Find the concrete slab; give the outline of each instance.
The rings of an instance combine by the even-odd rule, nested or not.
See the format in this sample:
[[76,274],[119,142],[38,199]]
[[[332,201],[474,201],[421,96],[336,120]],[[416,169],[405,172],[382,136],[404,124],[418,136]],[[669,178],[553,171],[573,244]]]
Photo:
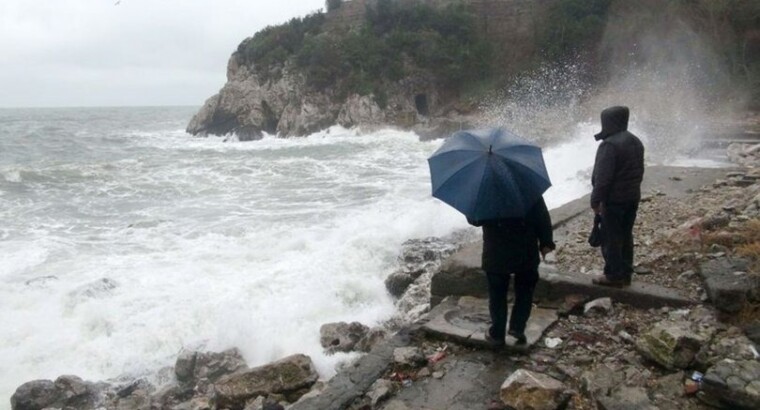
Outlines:
[[633,281],[631,286],[620,289],[594,285],[590,275],[571,275],[555,273],[542,273],[536,292],[536,296],[545,299],[559,299],[571,294],[587,295],[593,298],[610,297],[614,302],[623,303],[639,308],[657,308],[665,306],[678,307],[688,306],[697,302],[691,300],[676,290],[649,283]]
[[[453,358],[447,358],[443,363],[444,376],[439,379],[427,378],[416,381],[410,386],[401,389],[387,405],[382,407],[383,410],[401,409],[418,410],[461,410],[486,409],[491,402],[498,399],[501,384],[516,368],[516,364],[502,353],[488,350],[476,350],[471,352],[464,352]],[[404,406],[395,406],[390,403],[400,403]]]
[[[489,347],[489,343],[485,340],[484,335],[490,320],[487,299],[466,297],[450,297],[445,299],[428,314],[429,321],[422,326],[422,330],[431,336],[454,341],[466,345],[481,347]],[[526,331],[527,345],[515,345],[515,339],[508,335],[506,342],[506,350],[519,351],[524,351],[538,342],[547,328],[557,321],[558,317],[555,309],[534,308],[531,315]]]

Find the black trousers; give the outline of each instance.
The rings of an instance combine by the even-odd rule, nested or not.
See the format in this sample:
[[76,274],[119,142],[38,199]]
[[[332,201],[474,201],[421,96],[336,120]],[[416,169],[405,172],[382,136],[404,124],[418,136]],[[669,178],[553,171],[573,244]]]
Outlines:
[[[524,333],[532,309],[533,295],[539,277],[537,268],[514,272],[515,296],[512,313],[509,319],[509,329],[517,333]],[[493,338],[500,340],[505,338],[508,313],[507,300],[507,294],[509,287],[510,274],[487,272],[489,299],[489,310],[492,322],[490,331]]]
[[602,217],[602,252],[605,262],[604,273],[608,278],[616,280],[631,278],[633,272],[633,259],[634,255],[633,236],[633,227],[636,219],[639,201],[621,203],[606,203],[603,208]]

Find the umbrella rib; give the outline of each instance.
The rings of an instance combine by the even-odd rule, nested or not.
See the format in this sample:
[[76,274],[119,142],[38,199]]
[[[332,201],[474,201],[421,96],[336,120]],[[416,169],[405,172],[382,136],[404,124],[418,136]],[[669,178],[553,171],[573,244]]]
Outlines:
[[[513,160],[506,165],[511,166],[518,166],[523,169],[533,173],[540,176],[543,176],[534,169],[518,161],[514,160]],[[551,182],[548,178],[548,171],[547,173],[547,181],[548,181],[550,186],[551,186]]]

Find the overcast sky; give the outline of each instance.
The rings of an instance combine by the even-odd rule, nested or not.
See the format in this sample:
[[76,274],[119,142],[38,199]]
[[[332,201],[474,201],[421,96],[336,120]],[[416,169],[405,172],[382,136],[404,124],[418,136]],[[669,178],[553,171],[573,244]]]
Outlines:
[[116,5],[117,0],[0,0],[0,107],[112,106],[159,105],[200,105],[224,84],[227,59],[242,40],[269,25],[278,24],[323,8],[325,0],[122,0]]

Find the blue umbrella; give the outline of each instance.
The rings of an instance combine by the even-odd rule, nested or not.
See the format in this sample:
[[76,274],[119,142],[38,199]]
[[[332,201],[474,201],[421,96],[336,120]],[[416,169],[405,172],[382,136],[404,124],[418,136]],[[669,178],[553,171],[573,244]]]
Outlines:
[[452,134],[436,152],[428,159],[432,182],[433,196],[452,206],[464,214],[468,219],[479,221],[498,218],[523,217],[531,207],[551,185],[540,148],[525,141],[507,130],[500,128],[496,129],[460,131]]

